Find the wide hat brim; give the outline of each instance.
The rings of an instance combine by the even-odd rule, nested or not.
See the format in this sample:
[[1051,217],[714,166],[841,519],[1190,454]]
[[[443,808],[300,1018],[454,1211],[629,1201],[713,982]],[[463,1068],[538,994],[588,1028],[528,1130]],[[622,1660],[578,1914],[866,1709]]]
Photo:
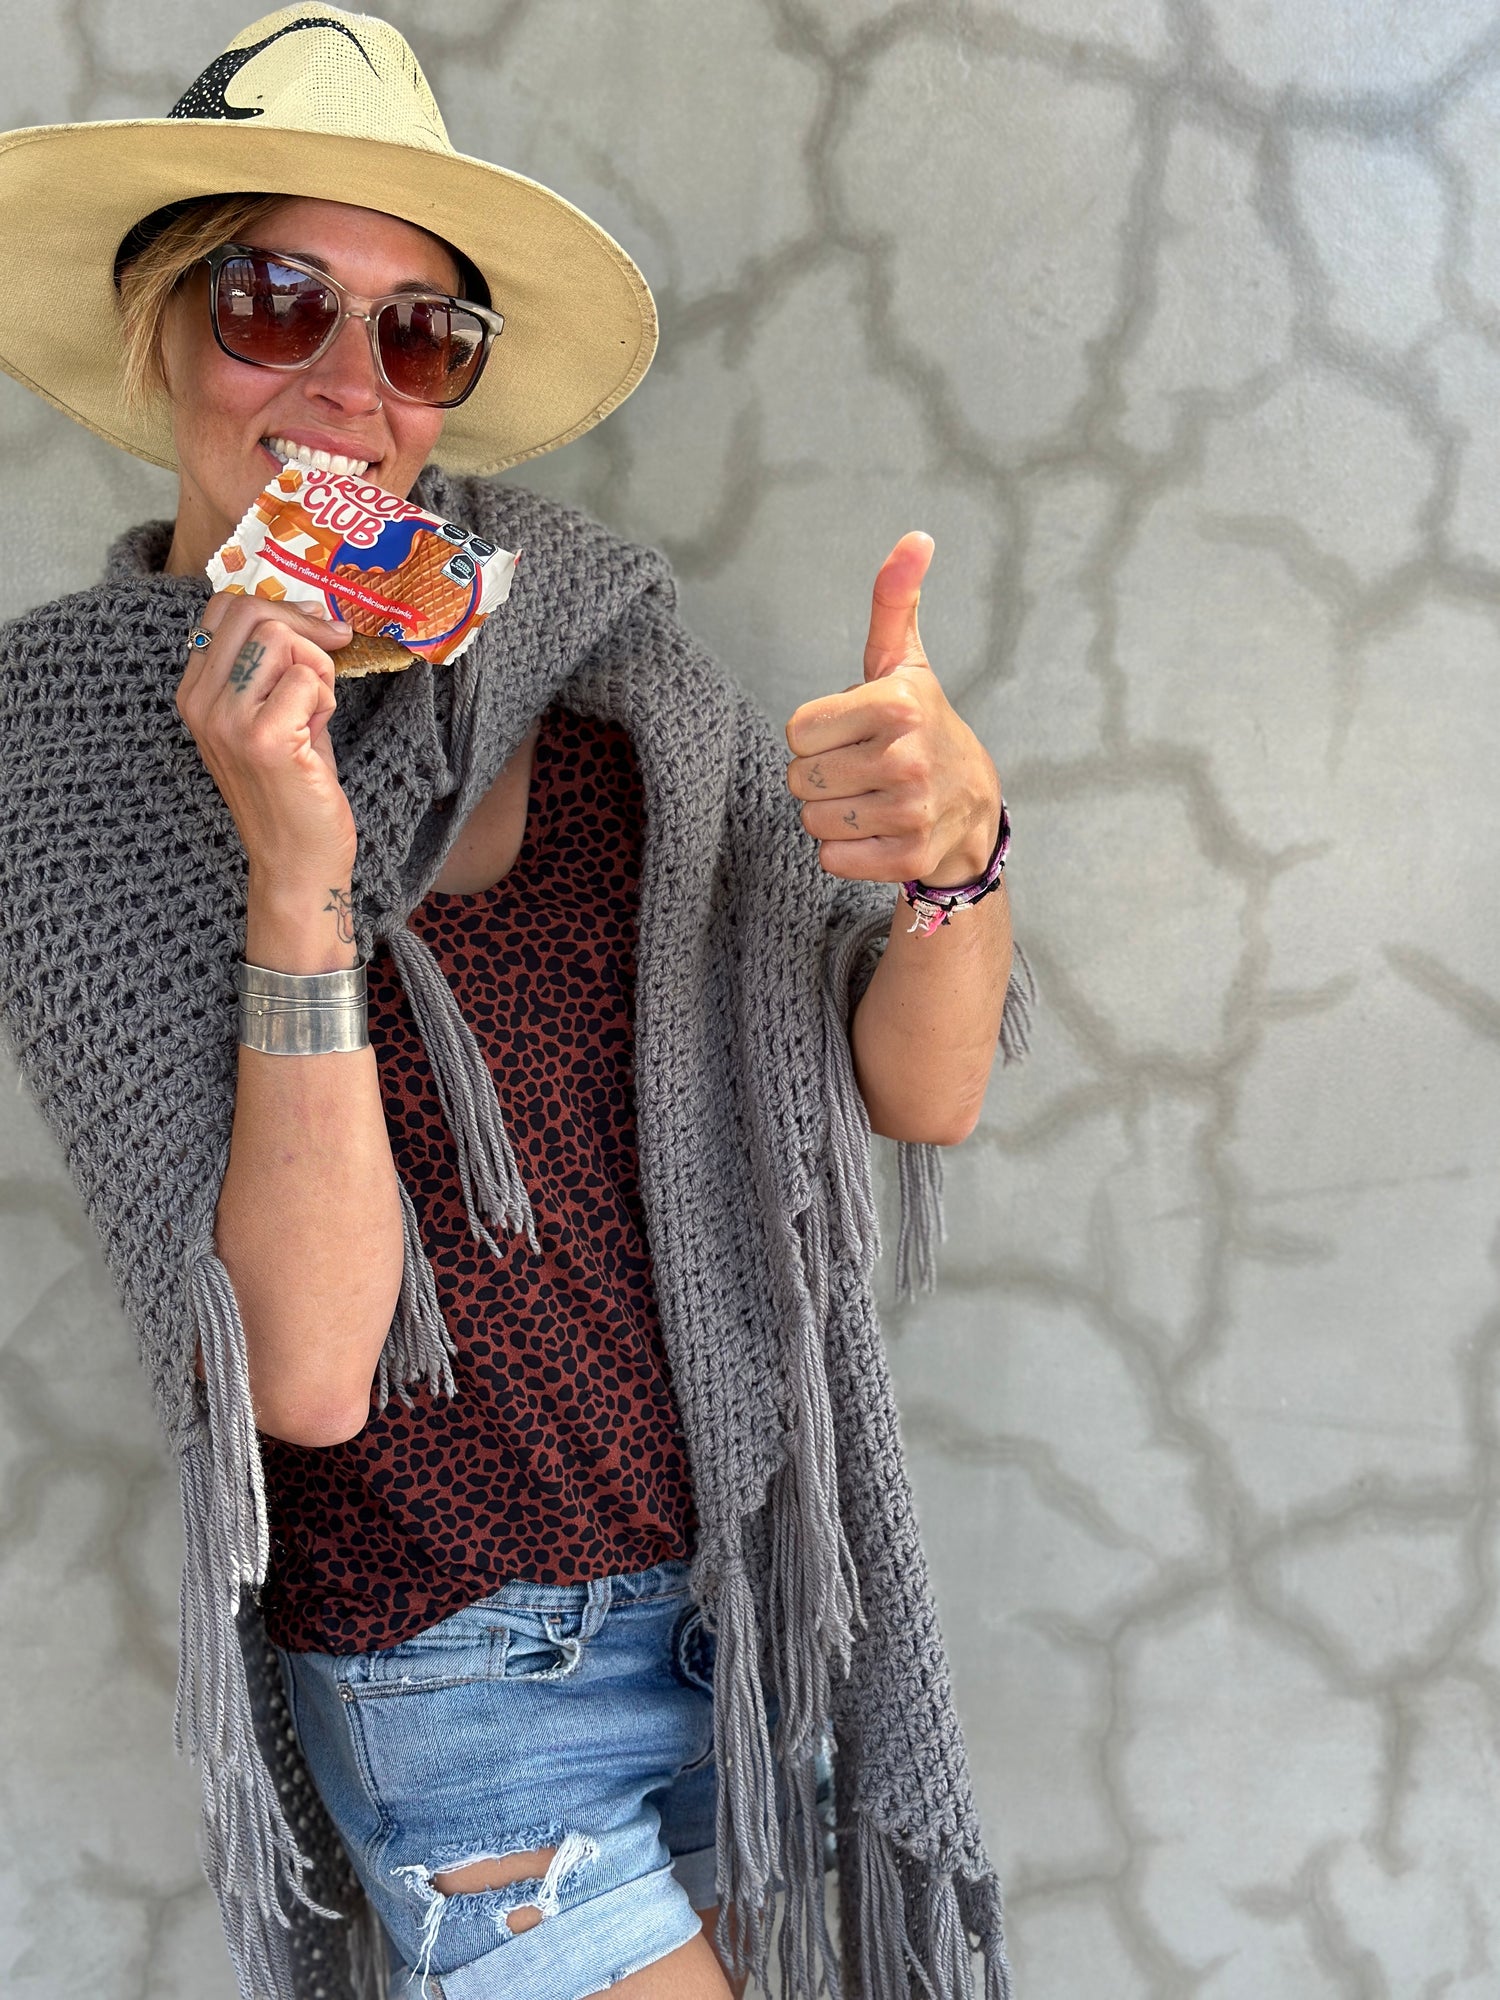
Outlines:
[[505,324],[476,391],[448,415],[433,458],[456,472],[492,473],[567,443],[617,408],[646,372],[658,337],[654,301],[641,271],[607,232],[558,194],[521,175],[458,153],[370,138],[221,120],[177,118],[115,121],[31,128],[0,135],[0,367],[60,410],[126,451],[170,470],[177,467],[165,395],[136,411],[123,406],[124,354],[112,264],[121,241],[134,223],[167,203],[211,194],[257,192],[321,198],[382,211],[428,230],[461,250],[483,275]]

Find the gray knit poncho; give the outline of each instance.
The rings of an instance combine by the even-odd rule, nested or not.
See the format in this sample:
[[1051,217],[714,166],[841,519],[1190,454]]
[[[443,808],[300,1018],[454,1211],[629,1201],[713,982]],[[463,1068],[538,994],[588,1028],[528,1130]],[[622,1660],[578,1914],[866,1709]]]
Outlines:
[[[433,1065],[477,1237],[503,1258],[531,1223],[492,1079],[443,975],[404,919],[432,884],[454,834],[550,699],[626,727],[641,767],[646,805],[636,1021],[640,1169],[663,1333],[688,1444],[700,1527],[692,1585],[717,1635],[718,1893],[746,1919],[748,1959],[764,1978],[775,1941],[788,2000],[810,2000],[823,1981],[850,2000],[969,1995],[977,1945],[986,2000],[1008,1994],[999,1893],[982,1841],[906,1476],[871,1288],[876,1241],[868,1125],[852,1074],[847,1022],[889,926],[892,891],[826,878],[785,785],[785,750],[751,702],[680,628],[664,559],[526,491],[426,473],[421,503],[525,554],[509,601],[456,666],[342,683],[332,735],[360,834],[355,886],[361,956],[387,939]],[[0,631],[0,1009],[23,1074],[59,1141],[121,1292],[180,1472],[185,1542],[176,1736],[201,1767],[205,1855],[244,2000],[372,2000],[384,1990],[384,1956],[365,1901],[295,1749],[254,1597],[268,1560],[264,1496],[238,1307],[211,1234],[232,1121],[246,864],[231,818],[173,706],[186,640],[209,586],[160,573],[170,531],[158,522],[122,538],[100,586],[29,613]],[[449,1340],[407,1198],[406,1270],[377,1388],[452,1390]],[[900,1279],[927,1282],[938,1224],[936,1151],[903,1146]],[[824,1926],[814,1761],[826,1733],[834,1744],[843,1964]],[[1019,958],[1001,1032],[1007,1059],[1023,1050],[1029,979]],[[779,1696],[778,1729],[768,1733],[765,1688]]]

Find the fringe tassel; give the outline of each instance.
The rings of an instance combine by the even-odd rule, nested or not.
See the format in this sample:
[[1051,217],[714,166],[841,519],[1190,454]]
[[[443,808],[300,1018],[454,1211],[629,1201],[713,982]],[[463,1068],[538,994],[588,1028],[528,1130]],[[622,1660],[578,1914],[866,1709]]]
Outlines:
[[[947,1238],[942,1206],[943,1168],[941,1148],[926,1144],[902,1143],[897,1147],[900,1200],[900,1216],[895,1275],[897,1298],[912,1299],[917,1291],[930,1292],[936,1289],[938,1274],[938,1246]],[[999,1043],[1004,1064],[1020,1061],[1029,1053],[1031,1026],[1037,993],[1033,970],[1021,947],[1015,946],[1000,1028]]]
[[992,1946],[986,1946],[984,1960],[984,2000],[1012,2000],[1012,1987],[1008,1962],[1000,1944],[997,1939]]
[[[781,1876],[781,1837],[776,1804],[776,1776],[761,1677],[761,1648],[754,1596],[738,1552],[719,1571],[711,1616],[716,1638],[714,1706],[715,1759],[718,1776],[716,1811],[717,1875],[720,1909],[716,1934],[719,1950],[738,1975],[749,1970],[762,1985],[766,1985],[773,1892]],[[730,1925],[731,1910],[738,1919],[732,1934]]]
[[1032,1021],[1037,998],[1037,990],[1034,971],[1019,944],[1013,944],[1012,967],[1003,1008],[999,1039],[1003,1062],[1008,1064],[1022,1060],[1029,1052]]
[[966,1880],[962,1885],[962,1904],[968,1929],[976,1935],[983,1966],[983,2000],[1012,2000],[1012,1979],[1005,1946],[1001,1895],[998,1882],[991,1876],[981,1880]]
[[857,1869],[858,1953],[861,1976],[860,2000],[911,2000],[910,1955],[906,1940],[905,1895],[893,1847],[888,1838],[863,1815],[857,1815],[854,1838]]
[[827,956],[822,989],[824,1020],[824,1092],[828,1115],[827,1160],[840,1224],[840,1238],[862,1274],[869,1275],[880,1253],[880,1232],[870,1164],[870,1125],[855,1076],[849,1035],[851,982],[859,959],[888,928],[884,919],[845,932]]
[[789,1347],[787,1456],[772,1485],[770,1495],[772,1652],[779,1704],[778,1753],[784,1765],[816,1750],[829,1714],[831,1666],[847,1672],[856,1626],[864,1624],[857,1575],[840,1514],[836,1444],[824,1352],[824,1336],[830,1304],[829,1208],[826,1199],[816,1197],[795,1223],[795,1250],[804,1282]]
[[309,1868],[285,1816],[257,1742],[236,1621],[241,1586],[226,1538],[228,1508],[207,1441],[185,1443],[180,1464],[184,1557],[180,1602],[179,1667],[174,1733],[178,1748],[196,1759],[202,1784],[202,1865],[219,1904],[226,1944],[241,1990],[274,2000],[296,2000],[286,1937],[291,1925],[278,1890],[278,1874],[298,1900],[318,1916],[337,1920],[341,1914],[314,1901],[304,1883]]
[[924,1982],[937,2000],[948,2000],[948,1996],[970,1996],[973,1990],[973,1967],[969,1942],[960,1914],[958,1899],[951,1875],[943,1874],[931,1881],[926,1899],[923,1958]]
[[539,1248],[530,1202],[504,1125],[494,1080],[449,984],[425,942],[404,923],[391,926],[387,939],[431,1065],[447,1125],[454,1138],[469,1225],[474,1237],[502,1262],[505,1254],[493,1231],[524,1236],[533,1253]]
[[203,1352],[208,1428],[184,1441],[179,1460],[184,1551],[179,1606],[179,1658],[174,1720],[174,1743],[198,1762],[201,1783],[203,1867],[219,1901],[228,1949],[243,1991],[263,1993],[271,2000],[294,2000],[285,1934],[290,1926],[278,1889],[279,1874],[295,1897],[318,1915],[336,1919],[340,1914],[314,1901],[304,1886],[309,1867],[283,1810],[257,1740],[237,1621],[243,1590],[263,1582],[269,1556],[264,1484],[250,1395],[244,1331],[232,1284],[206,1230],[193,1249],[185,1283],[189,1330]]
[[778,1942],[782,1994],[802,2000],[815,2000],[825,1992],[838,2000],[841,1989],[837,1953],[828,1929],[824,1885],[823,1830],[817,1807],[818,1776],[815,1757],[810,1754],[789,1767],[782,1764],[788,1802],[784,1831],[784,1896]]
[[248,1356],[237,1300],[227,1271],[214,1250],[211,1233],[204,1232],[192,1249],[187,1278],[187,1317],[203,1356],[213,1457],[223,1482],[216,1510],[222,1523],[225,1561],[232,1566],[222,1574],[236,1601],[240,1582],[254,1587],[263,1580],[270,1556],[263,1475],[248,1378]]
[[911,1299],[918,1288],[927,1293],[936,1289],[938,1267],[937,1246],[947,1238],[942,1202],[944,1171],[941,1148],[921,1142],[902,1142],[897,1146],[900,1210],[895,1279],[898,1298]]
[[[854,1895],[843,1900],[844,1919],[856,1924],[857,1944],[851,1960],[859,1976],[859,2000],[912,2000],[917,1993],[929,2000],[972,2000],[978,1970],[984,2000],[1012,2000],[1010,1969],[1005,1955],[998,1886],[993,1877],[967,1878],[917,1861],[899,1851],[887,1833],[865,1814],[855,1810],[847,1837],[853,1848]],[[841,1853],[849,1851],[841,1832]]]
[[403,1271],[396,1313],[380,1357],[377,1378],[378,1407],[384,1409],[393,1387],[407,1409],[414,1407],[407,1386],[425,1380],[431,1394],[452,1398],[457,1394],[451,1363],[458,1350],[441,1312],[433,1273],[420,1238],[418,1219],[407,1186],[398,1183],[403,1221]]

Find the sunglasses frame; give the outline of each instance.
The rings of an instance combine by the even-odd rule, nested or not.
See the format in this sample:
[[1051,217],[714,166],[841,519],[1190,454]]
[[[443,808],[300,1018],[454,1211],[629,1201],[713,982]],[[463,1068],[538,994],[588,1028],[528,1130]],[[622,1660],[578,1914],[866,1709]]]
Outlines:
[[[357,294],[328,273],[290,254],[238,243],[222,245],[201,260],[209,268],[209,317],[216,343],[227,356],[243,364],[281,373],[300,372],[316,364],[328,351],[350,318],[365,321],[375,371],[384,389],[401,401],[444,410],[457,408],[473,393],[484,373],[493,343],[504,329],[504,315],[474,302],[438,292],[400,291],[374,297]],[[305,360],[288,363],[257,361],[235,352],[227,343],[219,327],[218,297],[221,272],[226,262],[236,258],[255,257],[273,260],[313,280],[335,296],[340,309],[322,342]],[[389,305],[422,301],[437,303],[469,313],[481,323],[484,337],[478,364],[464,391],[451,401],[438,403],[403,392],[389,380],[380,352],[376,321],[380,312]]]

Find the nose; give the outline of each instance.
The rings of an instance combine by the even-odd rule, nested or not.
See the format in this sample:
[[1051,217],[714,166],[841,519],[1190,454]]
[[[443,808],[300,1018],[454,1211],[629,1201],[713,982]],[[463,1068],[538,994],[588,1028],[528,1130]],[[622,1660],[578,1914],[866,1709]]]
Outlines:
[[324,406],[352,416],[365,416],[383,407],[383,387],[376,368],[373,349],[373,325],[368,319],[349,313],[329,347],[308,372],[306,383],[308,398]]

